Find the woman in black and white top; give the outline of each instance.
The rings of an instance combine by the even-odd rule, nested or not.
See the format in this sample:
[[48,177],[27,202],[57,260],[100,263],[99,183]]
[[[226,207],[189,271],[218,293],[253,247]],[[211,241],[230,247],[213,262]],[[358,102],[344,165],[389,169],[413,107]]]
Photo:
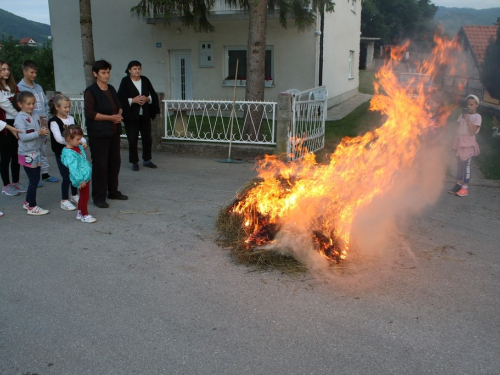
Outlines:
[[127,76],[122,79],[118,92],[118,94],[123,110],[123,115],[127,137],[129,144],[129,162],[132,163],[132,170],[139,171],[139,160],[137,148],[139,133],[142,139],[142,150],[143,166],[151,168],[158,168],[151,160],[152,156],[151,151],[152,146],[151,127],[151,120],[155,118],[160,111],[158,97],[151,83],[147,77],[141,75],[142,71],[142,67],[140,61],[131,61],[128,65],[126,70]]

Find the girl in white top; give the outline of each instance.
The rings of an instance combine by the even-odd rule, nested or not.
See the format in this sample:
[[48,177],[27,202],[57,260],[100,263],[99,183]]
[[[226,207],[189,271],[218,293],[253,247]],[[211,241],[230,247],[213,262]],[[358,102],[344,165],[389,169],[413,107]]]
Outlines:
[[[68,168],[62,163],[61,159],[62,151],[65,147],[67,143],[65,139],[62,135],[63,132],[68,126],[76,124],[75,119],[69,114],[71,105],[70,99],[66,95],[58,94],[49,101],[50,113],[53,117],[49,121],[49,125],[51,133],[51,146],[56,158],[57,164],[62,177],[61,191],[62,197],[60,205],[61,209],[71,211],[75,210],[79,200],[78,187],[72,186],[70,179],[70,173]],[[84,149],[87,148],[87,141],[82,137],[81,142]],[[69,197],[68,188],[71,188],[71,197]]]

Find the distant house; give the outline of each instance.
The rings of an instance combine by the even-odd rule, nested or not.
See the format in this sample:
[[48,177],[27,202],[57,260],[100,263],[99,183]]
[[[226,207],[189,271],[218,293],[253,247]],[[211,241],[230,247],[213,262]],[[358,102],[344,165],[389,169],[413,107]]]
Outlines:
[[[100,11],[92,13],[95,58],[108,60],[113,66],[110,83],[118,87],[129,60],[139,60],[142,64],[143,72],[153,83],[156,90],[165,93],[166,99],[231,99],[233,92],[236,59],[239,60],[236,97],[239,101],[245,97],[246,73],[245,68],[248,33],[248,13],[239,8],[232,8],[223,0],[216,0],[208,20],[216,27],[214,33],[199,33],[181,24],[180,20],[174,18],[170,25],[165,25],[161,17],[144,20],[133,16],[129,10],[140,0],[113,0],[103,1],[91,0],[92,6]],[[359,80],[358,69],[360,42],[361,0],[337,1],[334,13],[325,13],[322,27],[321,14],[315,13],[318,21],[301,32],[294,24],[294,19],[290,20],[287,29],[281,27],[276,14],[269,14],[266,41],[267,46],[265,82],[265,100],[276,101],[279,93],[291,89],[306,90],[325,84],[329,93],[329,107],[351,97],[357,93]],[[56,86],[56,90],[68,93],[78,93],[85,89],[78,2],[63,0],[49,0]]]
[[486,26],[474,25],[465,25],[461,27],[456,37],[462,48],[462,53],[456,65],[459,69],[453,73],[448,72],[445,78],[445,87],[451,87],[456,89],[463,87],[463,95],[474,94],[479,96],[481,100],[488,99],[489,95],[484,89],[481,79],[480,73],[484,62],[486,50],[491,40],[495,42],[498,24]]
[[24,37],[26,38],[21,39],[19,43],[21,45],[26,45],[32,47],[37,47],[37,43],[34,39],[29,37]]

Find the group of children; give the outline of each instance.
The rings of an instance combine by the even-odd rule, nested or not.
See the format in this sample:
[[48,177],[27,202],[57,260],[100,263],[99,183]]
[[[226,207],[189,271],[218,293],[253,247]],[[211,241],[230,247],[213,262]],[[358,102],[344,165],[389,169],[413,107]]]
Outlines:
[[[73,117],[69,115],[71,103],[69,98],[60,94],[48,101],[42,88],[34,82],[37,74],[37,64],[29,60],[23,62],[23,72],[24,78],[16,87],[12,85],[13,80],[9,65],[0,59],[0,142],[3,186],[1,194],[14,196],[26,192],[26,198],[23,205],[29,215],[39,216],[48,214],[49,211],[38,206],[36,200],[37,188],[41,186],[40,179],[57,183],[58,179],[48,174],[47,145],[50,133],[51,144],[62,179],[61,189],[62,197],[60,208],[70,211],[78,210],[76,218],[85,223],[92,223],[97,220],[88,213],[87,206],[89,198],[89,184],[91,176],[91,166],[86,157],[85,150],[87,143],[83,137],[83,131],[75,122]],[[19,183],[19,171],[22,164],[29,181],[27,188]],[[9,164],[12,175],[12,183],[9,178]],[[49,112],[52,117],[47,119]],[[71,188],[71,197],[68,195]]]

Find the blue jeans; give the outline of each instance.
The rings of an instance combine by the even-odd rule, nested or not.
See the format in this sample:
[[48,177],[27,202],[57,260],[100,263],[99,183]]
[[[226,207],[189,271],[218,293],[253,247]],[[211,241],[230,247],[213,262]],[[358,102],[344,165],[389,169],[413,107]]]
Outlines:
[[23,166],[24,169],[28,177],[29,181],[26,198],[26,200],[31,208],[37,206],[36,199],[36,192],[39,181],[40,181],[41,167],[33,168]]
[[70,177],[70,172],[68,168],[63,164],[61,160],[61,156],[56,156],[56,160],[60,173],[62,177],[61,190],[62,196],[62,200],[68,200],[69,198],[68,190],[70,186],[71,188],[71,194],[74,196],[78,194],[78,189],[71,184]]

